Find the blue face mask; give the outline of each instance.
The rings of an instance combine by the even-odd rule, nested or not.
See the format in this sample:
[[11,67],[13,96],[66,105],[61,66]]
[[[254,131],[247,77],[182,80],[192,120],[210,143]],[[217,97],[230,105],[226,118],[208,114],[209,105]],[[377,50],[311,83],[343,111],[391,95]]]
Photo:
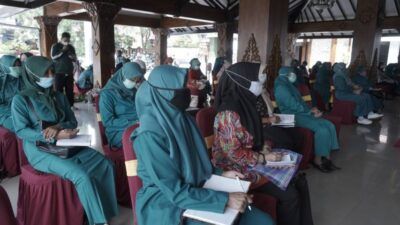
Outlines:
[[19,78],[22,73],[22,71],[21,67],[17,66],[15,67],[9,67],[10,72],[9,74],[14,77],[17,78]]
[[44,77],[40,78],[40,80],[36,82],[39,86],[45,89],[50,88],[53,84],[54,78],[52,77]]
[[288,77],[288,79],[291,83],[295,83],[297,79],[297,78],[296,74],[292,73],[290,73]]
[[123,82],[124,86],[128,89],[134,89],[132,88],[136,87],[137,83],[128,79],[125,79]]

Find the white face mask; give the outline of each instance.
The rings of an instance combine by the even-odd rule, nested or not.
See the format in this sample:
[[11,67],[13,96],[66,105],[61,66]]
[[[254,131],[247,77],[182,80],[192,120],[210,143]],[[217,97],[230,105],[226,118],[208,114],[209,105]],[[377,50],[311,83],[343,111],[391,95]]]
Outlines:
[[[248,90],[253,93],[257,97],[261,95],[263,88],[263,83],[259,81],[252,81],[241,75],[231,71],[227,70],[226,71],[228,75],[232,80],[233,81],[238,85],[243,88]],[[250,88],[247,88],[245,87],[241,84],[232,78],[231,75],[233,75],[238,76],[247,81],[250,82]]]
[[263,84],[259,81],[252,81],[250,86],[249,91],[253,93],[256,97],[260,96],[263,90]]
[[128,79],[125,79],[123,82],[124,86],[128,89],[133,89],[137,84],[137,83]]
[[267,81],[267,74],[263,73],[259,74],[258,77],[259,81],[263,84]]
[[201,68],[199,67],[201,66],[197,65],[192,68],[195,70],[199,70]]
[[295,73],[290,73],[288,77],[288,78],[291,83],[295,83],[297,79],[297,77]]
[[49,88],[53,85],[54,79],[53,77],[42,77],[39,79],[40,80],[36,82],[39,86],[45,89]]

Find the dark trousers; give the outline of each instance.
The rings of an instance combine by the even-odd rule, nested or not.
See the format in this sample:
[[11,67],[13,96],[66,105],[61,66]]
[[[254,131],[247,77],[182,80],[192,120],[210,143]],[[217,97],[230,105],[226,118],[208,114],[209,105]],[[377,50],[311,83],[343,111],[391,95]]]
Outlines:
[[311,206],[309,192],[307,180],[304,173],[302,173],[293,178],[291,182],[285,191],[282,190],[274,184],[270,182],[256,189],[255,192],[259,192],[267,194],[272,196],[276,198],[278,202],[277,205],[277,225],[314,225],[311,210]]
[[296,129],[292,128],[284,128],[273,126],[266,126],[263,130],[264,140],[272,141],[273,143],[273,148],[279,148],[288,149],[297,152],[301,151],[303,144],[303,138],[301,137],[301,133],[299,133]]
[[73,93],[74,85],[74,79],[72,74],[56,74],[55,79],[55,87],[58,92],[65,93],[71,107],[74,105],[74,91]]

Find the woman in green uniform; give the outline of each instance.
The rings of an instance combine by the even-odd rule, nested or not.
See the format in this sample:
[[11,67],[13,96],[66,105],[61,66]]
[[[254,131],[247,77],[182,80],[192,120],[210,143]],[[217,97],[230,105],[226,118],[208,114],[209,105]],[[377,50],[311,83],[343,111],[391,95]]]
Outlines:
[[357,123],[364,125],[368,125],[373,124],[371,120],[383,117],[383,114],[374,113],[373,110],[374,110],[373,101],[370,95],[362,92],[362,88],[359,86],[354,84],[350,78],[348,72],[344,63],[337,63],[333,68],[335,73],[333,78],[335,89],[335,97],[340,100],[351,101],[355,103],[356,107],[353,113],[357,118]]
[[[23,76],[26,87],[26,89],[14,97],[11,108],[15,131],[19,138],[23,139],[23,146],[25,154],[31,166],[39,171],[56,175],[71,181],[74,185],[87,216],[90,225],[97,224],[107,224],[108,220],[117,215],[118,211],[115,191],[114,186],[114,173],[112,164],[103,156],[97,151],[88,147],[83,148],[79,153],[67,159],[62,159],[55,155],[41,151],[36,145],[37,141],[52,143],[60,139],[68,139],[74,137],[77,133],[77,121],[69,106],[68,101],[64,94],[54,91],[53,86],[54,78],[51,70],[53,65],[51,61],[44,57],[38,57],[34,56],[27,59],[24,65]],[[41,128],[45,123],[54,124],[44,129]]]
[[11,131],[15,131],[14,130],[11,114],[11,103],[14,96],[23,88],[23,83],[21,78],[20,80],[21,70],[21,63],[19,59],[14,56],[9,55],[5,55],[0,58],[0,63],[2,68],[5,68],[3,74],[0,74],[0,118],[0,126],[1,126]]
[[330,108],[328,106],[331,94],[330,90],[331,86],[331,74],[328,63],[323,63],[321,67],[318,71],[316,75],[316,80],[314,86],[314,90],[321,96],[322,100],[325,105],[325,109],[326,109]]
[[218,213],[223,213],[227,207],[235,208],[243,212],[238,224],[254,225],[273,224],[269,216],[254,207],[249,212],[246,208],[246,202],[251,202],[251,197],[243,193],[226,193],[202,188],[203,183],[214,173],[218,173],[224,176],[233,178],[237,175],[241,177],[244,175],[231,171],[222,173],[214,170],[209,159],[203,139],[194,121],[185,111],[190,103],[190,91],[186,86],[186,70],[166,65],[154,68],[147,81],[142,84],[138,91],[136,99],[136,107],[139,118],[140,126],[133,134],[134,147],[138,160],[138,174],[143,182],[143,186],[137,194],[136,213],[139,225],[176,225],[183,224],[188,225],[203,224],[199,222],[182,218],[182,213],[187,209],[203,210]]
[[288,114],[295,114],[295,126],[306,128],[312,130],[314,134],[315,157],[313,163],[316,168],[323,172],[331,172],[331,171],[339,168],[334,165],[330,159],[330,151],[339,149],[336,131],[334,125],[330,122],[322,118],[322,112],[315,108],[311,108],[305,103],[296,87],[292,84],[296,82],[296,75],[291,67],[282,67],[279,71],[279,75],[276,79],[274,85],[274,93],[277,104],[281,113]]
[[103,90],[101,91],[99,105],[101,117],[106,133],[107,139],[111,147],[120,148],[122,147],[122,136],[125,129],[138,121],[138,118],[135,107],[135,96],[144,74],[139,64],[133,62],[125,63],[122,68],[115,73],[113,77],[109,80]]

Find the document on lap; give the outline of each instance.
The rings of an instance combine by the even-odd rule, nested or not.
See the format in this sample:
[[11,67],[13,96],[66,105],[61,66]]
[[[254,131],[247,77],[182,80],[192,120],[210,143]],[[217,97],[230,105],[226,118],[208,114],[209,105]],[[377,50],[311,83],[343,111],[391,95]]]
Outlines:
[[293,114],[273,114],[281,119],[279,123],[273,123],[272,126],[287,127],[294,127],[295,125],[295,115]]
[[81,134],[83,135],[78,135],[75,137],[71,139],[62,139],[57,141],[56,144],[58,146],[72,146],[83,147],[87,147],[91,146],[91,135],[85,135]]
[[[183,215],[185,217],[204,222],[217,225],[233,225],[239,214],[239,211],[235,209],[227,208],[223,214],[211,212],[196,210],[191,210],[189,209],[184,212]],[[237,180],[216,175],[212,175],[210,179],[204,184],[203,188],[211,189],[216,191],[229,192],[227,193],[238,192],[243,192],[242,188],[237,182]],[[241,180],[241,183],[245,191],[248,192],[251,184],[250,182]]]

